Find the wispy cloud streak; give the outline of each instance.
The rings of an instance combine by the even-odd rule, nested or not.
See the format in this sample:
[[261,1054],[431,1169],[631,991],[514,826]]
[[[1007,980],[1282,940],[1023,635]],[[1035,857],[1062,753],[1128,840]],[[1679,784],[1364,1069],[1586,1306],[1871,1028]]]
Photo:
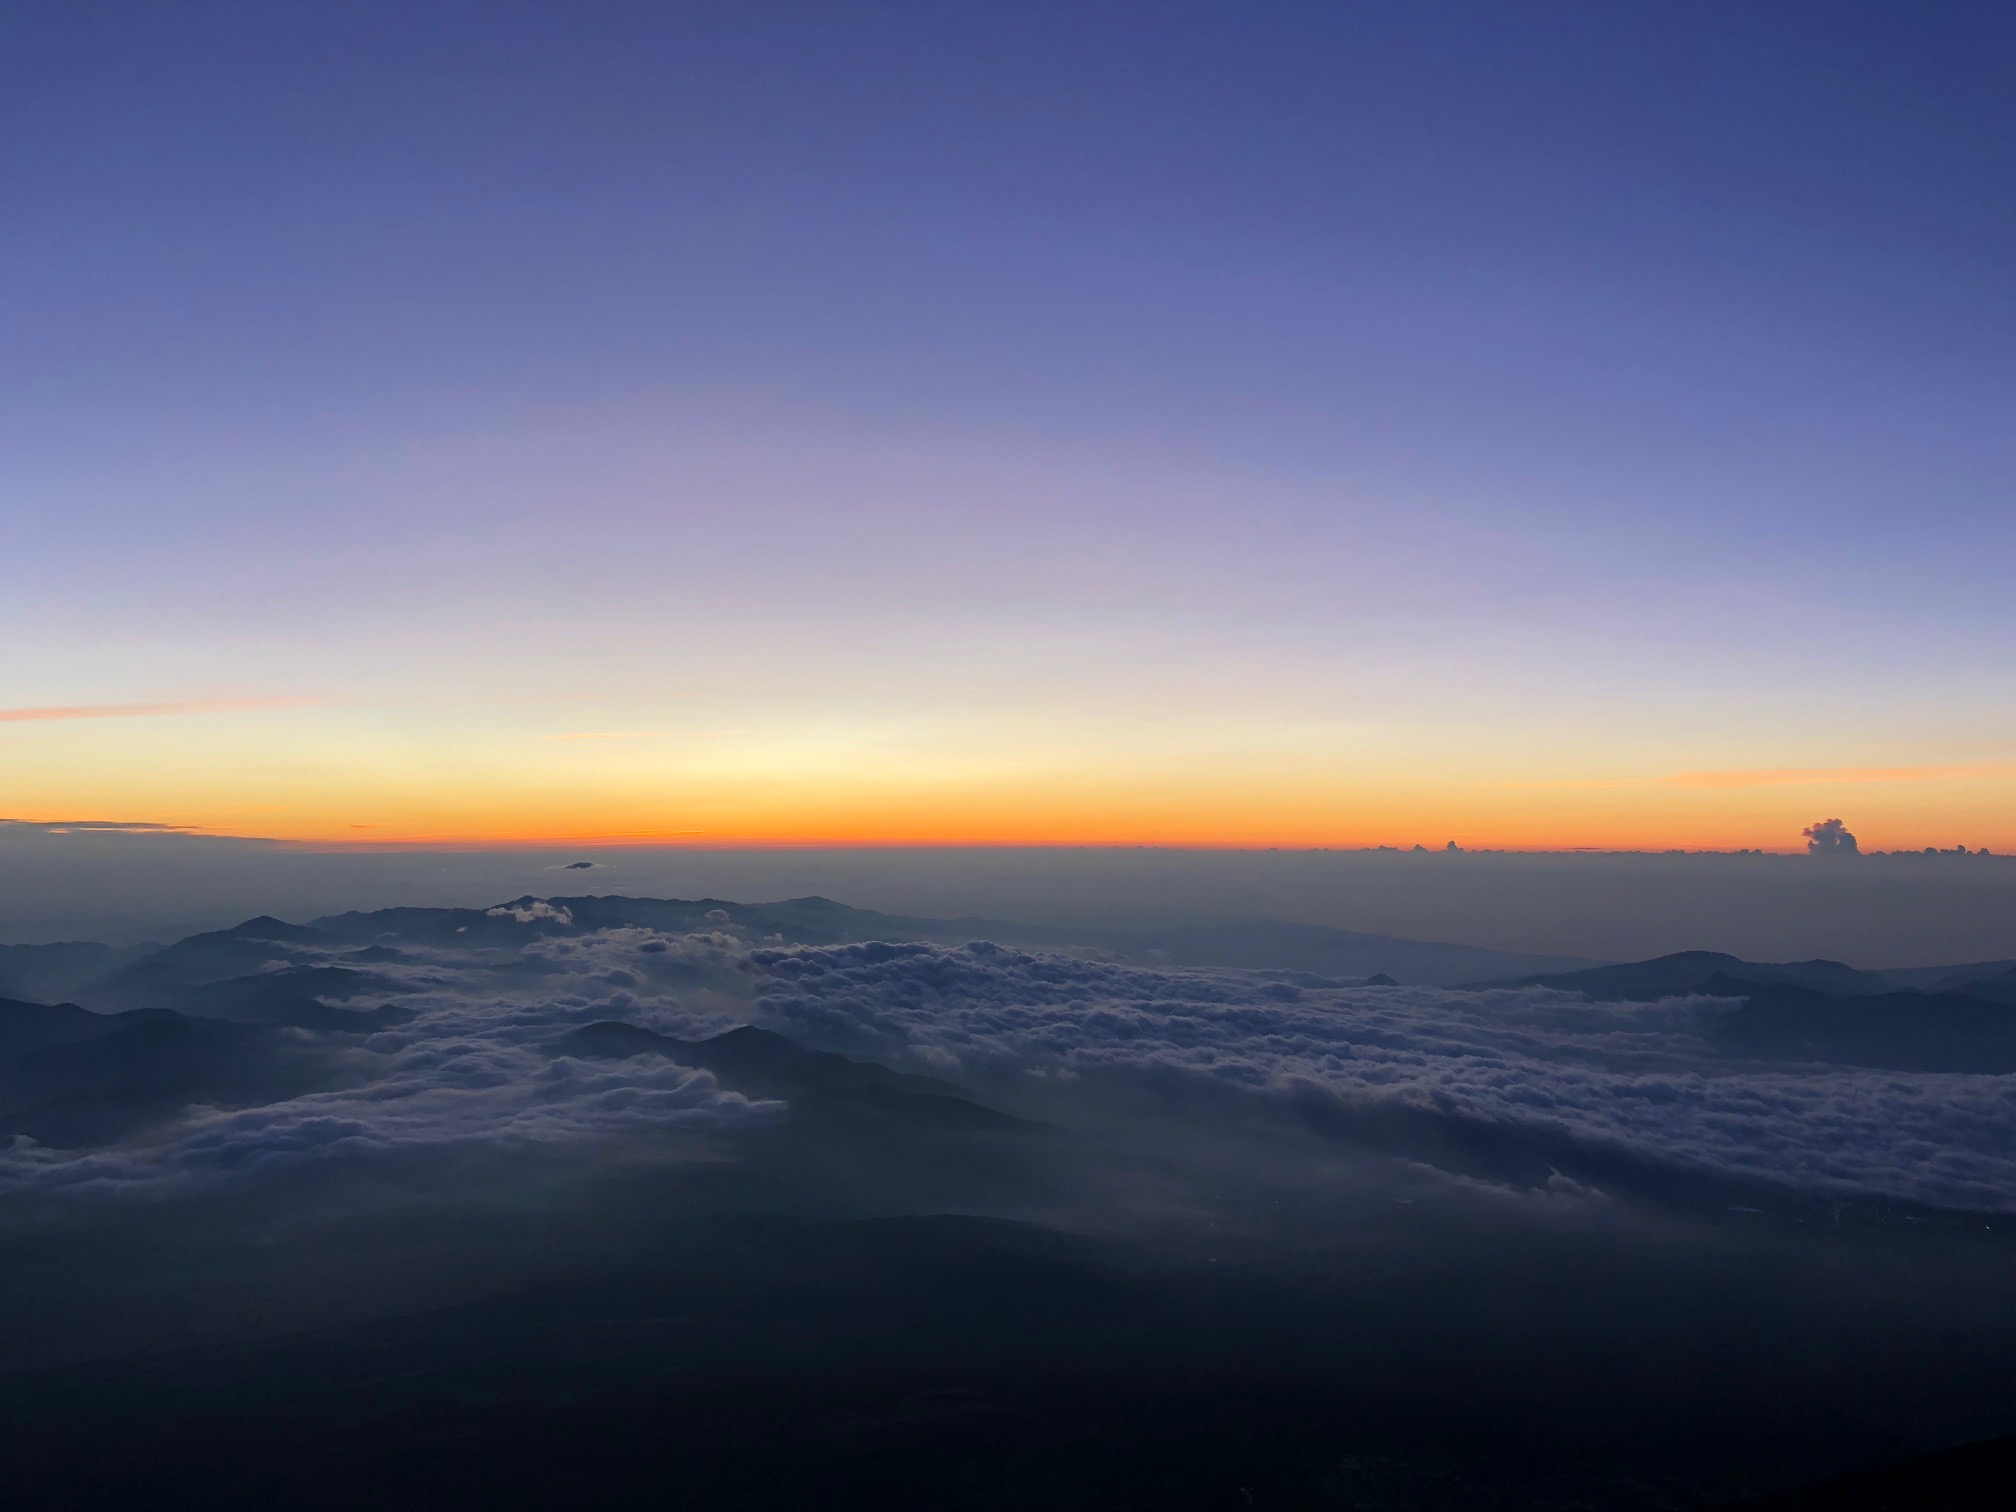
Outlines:
[[1806,768],[1704,771],[1679,774],[1663,779],[1665,785],[1696,787],[1732,787],[1786,785],[1823,785],[1893,783],[2016,776],[2016,763],[1876,767]]
[[1574,779],[1499,784],[1507,788],[1538,789],[1616,789],[1670,787],[1703,788],[1884,784],[2016,777],[2016,763],[2003,763],[1862,767],[1742,769],[1696,771],[1651,777]]
[[0,723],[15,723],[181,715],[248,711],[300,706],[316,700],[298,697],[261,697],[257,698],[208,699],[145,703],[18,707],[0,709]]

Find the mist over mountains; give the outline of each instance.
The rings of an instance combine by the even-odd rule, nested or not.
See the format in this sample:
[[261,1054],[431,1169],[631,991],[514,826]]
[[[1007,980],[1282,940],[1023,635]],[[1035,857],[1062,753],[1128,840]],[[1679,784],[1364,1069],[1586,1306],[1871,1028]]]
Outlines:
[[[0,1392],[45,1507],[128,1505],[144,1480],[163,1505],[414,1504],[479,1485],[486,1505],[533,1505],[553,1492],[563,1442],[578,1505],[626,1505],[672,1466],[713,1504],[1219,1506],[1697,1507],[2008,1430],[2016,1315],[2005,1285],[2016,1226],[2016,1008],[2006,959],[1884,971],[1703,953],[1604,965],[1275,923],[1072,927],[887,915],[812,896],[772,904],[531,893],[480,908],[397,907],[290,921],[267,915],[156,947],[12,946],[0,958],[16,997],[0,1004],[0,1335],[9,1342]],[[203,1437],[219,1416],[261,1426],[228,1448]],[[369,1382],[405,1378],[394,1415]]]
[[1839,861],[1805,855],[1519,853],[1303,850],[1217,851],[1164,848],[791,848],[589,847],[581,852],[333,848],[161,831],[0,823],[0,936],[12,940],[101,940],[124,946],[224,928],[262,912],[304,921],[384,898],[437,907],[484,907],[503,897],[589,891],[663,897],[779,898],[820,894],[901,917],[971,917],[1061,928],[1177,929],[1269,918],[1413,940],[1449,940],[1508,952],[1631,961],[1710,945],[1754,961],[1826,957],[1864,968],[1988,959],[2009,953],[2008,920],[2016,910],[2016,856],[1903,855]]

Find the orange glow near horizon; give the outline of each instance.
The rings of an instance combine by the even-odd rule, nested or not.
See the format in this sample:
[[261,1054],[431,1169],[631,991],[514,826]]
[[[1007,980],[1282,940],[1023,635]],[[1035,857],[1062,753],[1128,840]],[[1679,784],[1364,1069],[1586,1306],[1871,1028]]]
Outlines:
[[1787,784],[1763,784],[1733,805],[1724,787],[1703,783],[1699,801],[1672,802],[1673,790],[1563,787],[1511,796],[1483,785],[1350,794],[1278,791],[1270,796],[1165,792],[862,794],[695,795],[682,814],[622,803],[513,801],[511,795],[486,794],[488,801],[337,801],[325,792],[297,802],[104,803],[15,809],[8,817],[41,823],[117,818],[163,824],[197,834],[268,839],[326,849],[646,847],[740,848],[1149,847],[1192,849],[1342,849],[1458,845],[1469,850],[1800,851],[1803,824],[1844,812],[1866,851],[1960,845],[2016,852],[2011,826],[1983,827],[1976,803],[1890,804],[1879,814],[1865,796],[1831,789],[1787,796]]
[[0,816],[37,822],[131,820],[323,847],[1109,847],[1356,849],[1383,845],[1512,850],[1801,850],[1804,825],[1840,815],[1869,851],[1964,845],[2016,852],[2016,763],[1989,760],[1818,766],[1757,762],[1663,761],[1639,746],[1598,749],[1549,731],[1512,741],[1461,728],[1390,728],[1267,720],[934,716],[711,719],[675,735],[653,721],[610,718],[559,733],[540,709],[436,715],[338,705],[216,700],[201,718],[25,718],[5,726],[9,763]]

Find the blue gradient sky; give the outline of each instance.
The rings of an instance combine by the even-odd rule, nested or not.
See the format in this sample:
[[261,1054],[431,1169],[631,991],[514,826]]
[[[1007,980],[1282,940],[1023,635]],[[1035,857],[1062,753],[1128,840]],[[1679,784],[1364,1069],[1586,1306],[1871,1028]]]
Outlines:
[[114,715],[0,719],[4,810],[22,818],[114,816],[308,838],[1134,839],[1215,843],[1788,844],[1824,808],[1880,844],[2016,843],[2016,404],[2016,12],[1999,5],[237,5],[17,6],[0,18],[1,706]]

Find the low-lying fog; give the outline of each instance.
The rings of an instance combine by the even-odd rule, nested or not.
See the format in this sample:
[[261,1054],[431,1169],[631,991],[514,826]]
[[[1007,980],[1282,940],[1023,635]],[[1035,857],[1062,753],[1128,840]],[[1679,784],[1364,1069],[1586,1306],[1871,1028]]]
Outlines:
[[292,919],[393,904],[474,907],[506,897],[571,891],[756,901],[818,894],[897,914],[1079,924],[1265,916],[1372,933],[1514,951],[1621,960],[1705,947],[1770,960],[1826,957],[1874,968],[2007,956],[2016,904],[2016,858],[1988,856],[1870,856],[1487,853],[1424,851],[1192,851],[1149,849],[811,849],[587,848],[577,851],[320,851],[262,841],[70,829],[0,821],[0,941],[172,939],[267,912]]

